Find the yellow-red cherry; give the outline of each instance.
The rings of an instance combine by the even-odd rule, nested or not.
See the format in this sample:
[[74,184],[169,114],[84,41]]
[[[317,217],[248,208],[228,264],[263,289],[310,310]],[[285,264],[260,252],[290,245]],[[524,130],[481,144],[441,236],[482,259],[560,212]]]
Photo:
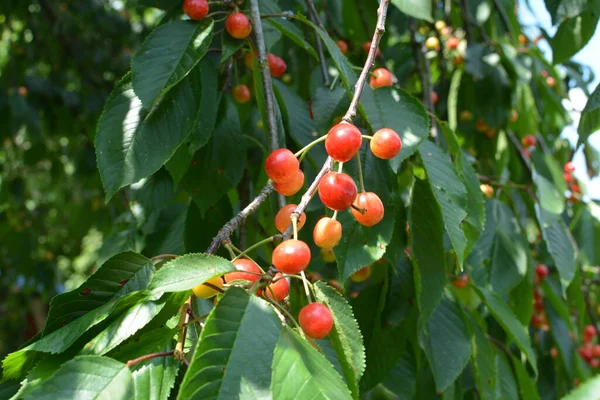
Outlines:
[[284,277],[282,273],[277,273],[272,280],[276,281],[267,286],[264,290],[264,294],[268,297],[272,299],[274,294],[276,300],[279,302],[283,301],[289,294],[289,284],[287,279],[279,279]]
[[254,64],[255,54],[252,52],[250,51],[246,53],[244,57],[244,64],[251,70],[253,70]]
[[296,176],[299,168],[299,163],[297,159],[291,151],[287,149],[277,149],[268,156],[265,163],[265,169],[267,176],[275,182],[283,182],[291,180]]
[[328,172],[321,180],[318,187],[319,198],[320,198],[324,205],[333,210],[342,211],[350,207],[356,198],[357,194],[357,188],[353,179],[349,176],[347,174],[335,172]]
[[227,17],[225,25],[226,29],[230,35],[234,38],[239,39],[244,39],[248,37],[252,31],[252,27],[250,22],[246,15],[240,12],[234,12]]
[[325,142],[325,147],[328,154],[335,160],[341,162],[349,161],[360,149],[362,142],[362,135],[359,129],[352,124],[345,123],[341,123],[333,126],[328,133]]
[[[284,207],[280,209],[276,215],[275,220],[275,224],[278,231],[282,233],[286,231],[288,227],[291,223],[290,217],[293,212],[298,206],[295,204],[289,204]],[[306,214],[302,213],[298,220],[297,225],[297,229],[300,230],[304,225],[306,221]]]
[[281,58],[271,53],[270,52],[267,56],[270,72],[273,77],[279,78],[283,76],[287,68],[285,61]]
[[571,173],[575,171],[575,167],[573,162],[569,161],[570,162],[565,163],[564,168],[564,172]]
[[521,139],[521,142],[524,147],[528,147],[535,146],[537,142],[536,138],[534,135],[528,134]]
[[296,274],[307,268],[311,258],[311,254],[309,246],[305,242],[295,239],[291,239],[283,242],[276,247],[272,256],[272,264],[281,272],[289,274]]
[[393,82],[393,78],[391,72],[385,68],[376,68],[372,73],[370,80],[370,86],[374,89],[383,87],[392,86]]
[[393,130],[389,128],[382,128],[375,132],[370,142],[370,149],[376,157],[383,159],[390,159],[396,156],[400,151],[402,147],[402,143],[398,134]]
[[337,43],[336,43],[342,54],[346,54],[348,51],[348,43],[343,40],[338,40]]
[[200,20],[207,16],[209,10],[209,6],[207,0],[184,0],[183,5],[183,11],[190,19],[195,20]]
[[326,249],[330,249],[336,246],[339,242],[342,236],[342,226],[340,222],[328,217],[322,217],[315,225],[313,232],[313,240],[318,247]]
[[446,42],[446,46],[451,50],[453,50],[457,48],[460,42],[458,38],[454,37],[450,37]]
[[467,274],[462,274],[462,275],[458,277],[454,280],[452,281],[452,285],[457,288],[460,289],[465,288],[469,283],[469,278]]
[[372,272],[372,270],[370,266],[366,266],[356,272],[350,276],[350,280],[356,283],[361,283],[367,280],[370,276]]
[[354,206],[351,211],[356,220],[362,225],[367,226],[372,226],[378,223],[383,219],[384,213],[384,207],[379,197],[374,192],[365,192],[359,194],[354,202]]
[[307,336],[314,339],[321,339],[329,335],[333,327],[334,321],[330,310],[324,305],[320,303],[311,303],[301,309],[298,318],[299,325]]
[[[371,42],[367,41],[368,42],[364,42],[362,46],[361,45],[362,48],[365,53],[369,53],[371,46]],[[377,57],[380,56],[381,53],[379,47],[376,51],[376,55]]]
[[288,181],[280,182],[274,182],[274,187],[277,192],[285,196],[291,196],[295,194],[303,187],[305,178],[304,177],[304,173],[299,169],[294,177]]
[[210,284],[211,286],[203,283],[193,288],[192,290],[195,296],[206,299],[210,298],[218,294],[219,292],[218,290],[212,287],[213,286],[219,288],[223,288],[223,282],[222,277],[218,276],[207,280],[206,283]]
[[231,262],[236,268],[239,272],[234,272],[228,273],[224,275],[225,282],[231,282],[237,280],[244,280],[253,282],[259,279],[261,274],[261,271],[259,267],[254,261],[245,258],[241,258]]
[[232,93],[233,97],[239,104],[243,104],[248,102],[251,98],[251,94],[249,89],[247,85],[243,84],[239,84],[233,88]]

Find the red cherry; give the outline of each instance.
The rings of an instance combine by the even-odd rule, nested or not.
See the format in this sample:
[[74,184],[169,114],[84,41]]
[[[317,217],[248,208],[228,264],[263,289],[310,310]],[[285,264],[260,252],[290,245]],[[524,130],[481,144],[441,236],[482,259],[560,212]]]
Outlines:
[[348,44],[343,40],[338,40],[337,43],[336,43],[342,54],[346,54],[348,50]]
[[600,367],[600,360],[599,360],[595,358],[589,361],[589,364],[591,368],[596,368]]
[[335,160],[341,162],[348,162],[359,150],[362,143],[362,136],[360,130],[354,125],[346,123],[341,123],[333,126],[328,133],[325,142],[325,147],[328,154]]
[[356,283],[361,283],[367,280],[370,276],[372,272],[371,266],[367,266],[359,270],[350,276],[350,280]]
[[280,182],[274,182],[274,187],[277,192],[283,195],[287,196],[291,196],[295,194],[303,187],[304,183],[304,173],[299,168],[297,172],[293,178],[288,181]]
[[311,258],[311,254],[309,246],[305,243],[299,240],[291,239],[280,243],[275,249],[272,256],[272,262],[275,267],[283,273],[292,274],[296,274],[307,268]]
[[575,183],[572,183],[569,187],[569,189],[572,193],[581,194],[581,189],[579,185]]
[[242,84],[235,86],[232,91],[233,98],[240,104],[242,104],[246,103],[250,100],[251,96],[250,91],[247,85],[243,84]]
[[254,65],[254,61],[255,55],[253,52],[247,52],[245,56],[244,57],[244,64],[251,70],[253,70]]
[[285,61],[281,58],[273,54],[269,53],[267,56],[270,72],[273,77],[279,78],[283,76],[287,68]]
[[439,99],[438,93],[434,91],[432,91],[431,94],[431,98],[432,104],[436,105]]
[[[364,42],[362,46],[361,45],[362,48],[365,53],[369,53],[371,46],[371,42],[367,41],[368,42]],[[381,53],[379,47],[376,51],[376,55],[377,57],[380,56]]]
[[453,50],[457,48],[460,42],[458,38],[454,37],[449,37],[446,42],[446,47],[447,45],[448,49]]
[[237,280],[244,280],[254,282],[260,278],[261,271],[258,265],[254,261],[247,259],[242,258],[235,260],[232,264],[240,271],[247,271],[245,272],[236,272],[228,273],[224,275],[225,281],[226,283],[231,282]]
[[376,68],[372,73],[370,80],[370,86],[375,89],[382,87],[392,86],[393,82],[393,78],[391,72],[384,68]]
[[572,174],[568,172],[564,172],[563,175],[564,180],[568,183],[570,183],[571,182],[573,178]]
[[375,132],[370,142],[370,149],[376,157],[383,159],[390,159],[396,156],[400,151],[402,147],[402,143],[398,134],[393,130],[389,128],[382,128]]
[[535,146],[537,142],[536,138],[534,135],[528,134],[522,138],[521,142],[524,147],[528,147]]
[[336,246],[340,241],[342,234],[342,226],[340,222],[328,217],[322,217],[315,225],[313,232],[313,240],[318,247],[326,249],[330,249]]
[[558,351],[556,347],[552,347],[550,350],[550,354],[552,358],[556,358],[558,355]]
[[574,172],[575,171],[575,167],[573,163],[574,162],[568,161],[564,166],[564,171],[570,173]]
[[543,264],[538,264],[540,265],[537,265],[535,270],[536,274],[539,279],[544,279],[548,276],[549,272],[549,270],[547,266]]
[[384,213],[384,207],[379,197],[373,192],[359,193],[353,204],[356,208],[364,210],[364,214],[360,212],[353,207],[351,211],[356,220],[362,225],[367,226],[372,226],[378,223],[383,219]]
[[357,190],[356,185],[351,177],[343,173],[333,172],[328,172],[321,180],[318,187],[319,198],[320,198],[324,205],[333,210],[342,211],[350,207],[356,198],[357,194]]
[[592,347],[592,352],[594,357],[600,357],[600,344],[597,344]]
[[292,180],[296,177],[299,167],[299,163],[297,159],[291,151],[287,149],[279,149],[272,152],[267,158],[265,164],[265,170],[270,179],[271,179],[275,182],[283,182]]
[[541,293],[538,289],[534,289],[533,292],[533,297],[535,301],[542,301],[542,297],[543,298]]
[[523,154],[526,158],[530,158],[531,154],[531,152],[529,150],[525,149],[524,151],[523,149]]
[[[293,212],[298,206],[295,204],[289,204],[284,207],[277,212],[275,219],[275,224],[278,231],[282,233],[286,231],[288,227],[291,223],[290,217]],[[297,229],[300,230],[304,225],[306,221],[306,214],[302,213],[298,220],[297,225]]]
[[544,317],[541,315],[533,315],[531,318],[531,325],[535,328],[541,328],[544,324]]
[[452,281],[452,285],[457,288],[460,289],[462,289],[466,287],[469,283],[469,278],[467,274],[463,274],[461,275]]
[[487,131],[488,130],[488,126],[486,122],[482,120],[477,120],[475,123],[475,129],[479,132],[483,133]]
[[208,2],[205,0],[184,0],[183,5],[183,11],[190,19],[195,20],[200,20],[204,18],[208,14],[209,8]]
[[595,327],[592,325],[586,325],[584,329],[584,341],[589,342],[591,342],[596,335],[597,332]]
[[534,307],[536,311],[540,312],[544,311],[544,305],[542,301],[540,300],[541,301],[536,300],[534,303]]
[[593,355],[592,351],[592,347],[590,344],[586,344],[578,348],[578,352],[582,358],[588,362],[592,359]]
[[248,37],[252,31],[252,27],[250,22],[246,15],[240,12],[234,12],[227,17],[225,25],[226,29],[230,35],[234,38],[239,39],[244,39]]
[[302,329],[307,336],[316,339],[321,339],[327,336],[331,332],[334,323],[332,315],[330,311],[325,305],[318,303],[312,303],[302,308],[298,316],[298,321]]
[[277,273],[274,277],[274,282],[276,279],[276,282],[270,284],[264,289],[264,293],[267,297],[272,298],[274,294],[276,299],[279,302],[283,301],[289,294],[289,284],[287,279],[278,279],[283,277],[283,273]]

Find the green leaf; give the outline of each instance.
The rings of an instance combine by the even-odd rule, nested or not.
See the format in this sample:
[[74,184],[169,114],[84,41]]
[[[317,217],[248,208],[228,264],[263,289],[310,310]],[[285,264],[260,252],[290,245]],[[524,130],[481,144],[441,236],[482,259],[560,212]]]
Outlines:
[[535,207],[538,221],[542,229],[542,235],[546,243],[547,248],[554,261],[559,274],[562,288],[564,294],[567,288],[573,279],[576,267],[576,248],[572,238],[563,220],[556,221],[554,217],[549,217],[549,213],[545,212],[537,203]]
[[207,249],[216,233],[230,220],[233,213],[229,198],[223,197],[209,212],[202,216],[200,210],[194,202],[190,202],[187,214],[185,224],[184,240],[185,244],[186,252],[202,252]]
[[[178,148],[174,154],[170,159],[165,165],[166,169],[172,178],[171,187],[173,187],[173,184],[178,185],[185,174],[189,169],[194,155],[190,148],[190,145],[187,143],[182,143],[182,145]],[[163,204],[167,202],[165,201]]]
[[547,282],[552,278],[548,277],[543,284],[544,302],[544,310],[547,316],[550,328],[550,332],[556,344],[556,346],[563,361],[565,370],[567,375],[573,377],[573,358],[577,356],[575,350],[574,342],[570,338],[570,333],[575,331],[568,308],[561,296],[555,292],[551,286],[556,286],[560,294],[560,283],[556,281],[556,285],[551,285]]
[[199,65],[202,73],[201,80],[201,92],[200,111],[195,128],[190,136],[190,151],[194,152],[204,146],[209,140],[214,131],[223,92],[219,90],[219,73],[214,63],[207,57],[200,61]]
[[397,172],[400,168],[401,162],[413,154],[421,144],[429,135],[430,122],[424,107],[417,99],[401,89],[380,88],[373,91],[369,85],[365,85],[360,101],[368,117],[368,122],[374,131],[383,128],[390,128],[394,130],[400,135],[402,142],[402,148],[399,154],[390,161],[393,170]]
[[586,45],[594,34],[598,23],[599,18],[598,14],[590,12],[584,12],[577,16],[564,20],[559,26],[557,31],[550,43],[552,48],[553,56],[553,63],[557,64],[565,62]]
[[171,90],[148,112],[142,106],[140,99],[134,94],[130,74],[126,75],[113,90],[99,119],[95,141],[98,166],[106,194],[107,201],[122,187],[136,182],[152,174],[168,161],[182,143],[193,130],[200,110],[200,86],[201,72],[199,68],[195,68],[176,86]]
[[[138,332],[137,336],[131,339],[108,354],[108,356],[124,363],[128,361],[142,356],[147,354],[165,351],[172,350],[174,339],[177,333],[177,328],[171,329],[167,327],[162,327],[149,331]],[[142,366],[151,363],[152,360],[147,360],[133,366],[132,370],[138,369]]]
[[310,44],[303,38],[303,34],[300,29],[299,29],[289,21],[283,19],[279,19],[269,18],[266,23],[271,25],[278,30],[285,36],[287,37],[299,47],[307,51],[313,58],[313,59],[318,60],[318,55]]
[[182,383],[178,398],[213,398],[218,399],[247,398],[263,398],[269,396],[271,362],[281,327],[281,322],[274,310],[267,302],[238,288],[231,288],[225,293],[207,319],[190,364]]
[[272,367],[271,390],[274,399],[334,399],[338,400],[351,399],[352,397],[345,384],[333,367],[323,356],[289,327],[285,327],[281,332],[275,349]]
[[114,256],[107,261],[77,289],[55,296],[50,303],[50,308],[44,331],[44,336],[69,323],[79,317],[109,302],[132,292],[145,289],[150,281],[154,272],[154,267],[152,262],[142,255],[131,252],[124,252]]
[[147,215],[153,211],[158,210],[168,203],[170,199],[174,196],[173,181],[164,169],[161,169],[149,177],[131,185],[130,198],[130,202],[138,203]]
[[431,185],[426,181],[416,179],[412,192],[411,204],[409,213],[410,239],[410,245],[414,269],[417,303],[421,312],[421,323],[425,324],[434,312],[441,300],[444,289],[448,281],[446,276],[443,222],[441,212],[433,193]]
[[149,290],[155,295],[167,292],[177,292],[189,290],[201,284],[214,277],[236,270],[234,266],[227,260],[220,257],[207,254],[186,254],[170,261],[163,265],[155,274],[149,286]]
[[243,47],[247,40],[233,38],[227,31],[224,31],[221,37],[222,45],[220,62],[223,63],[229,59],[232,56],[239,50]]
[[523,82],[519,82],[516,89],[516,103],[515,108],[520,117],[514,122],[510,122],[509,127],[519,134],[520,139],[529,133],[535,135],[539,130],[539,122],[540,118],[537,107],[534,95],[528,83]]
[[511,356],[512,362],[519,386],[519,390],[521,394],[521,398],[524,399],[539,400],[540,398],[535,384],[531,377],[530,377],[524,364],[514,356]]
[[159,97],[187,76],[205,54],[212,40],[214,24],[213,19],[207,19],[198,23],[191,21],[176,21],[161,25],[154,29],[146,38],[138,51],[132,58],[133,90],[145,108],[149,109]]
[[518,399],[519,395],[517,385],[513,371],[510,366],[506,358],[502,353],[498,352],[496,355],[496,362],[498,369],[498,375],[499,379],[498,384],[498,395],[497,399]]
[[[565,208],[565,202],[564,193],[567,188],[563,175],[563,172],[557,161],[548,155],[545,155],[540,152],[535,152],[532,156],[533,166],[532,179],[535,184],[537,197],[538,197],[540,206],[547,212],[555,215],[555,220],[559,219],[560,214],[562,214]],[[546,216],[551,216],[546,213]]]
[[586,142],[589,136],[600,129],[600,86],[599,84],[588,99],[585,107],[582,112],[578,128],[579,139],[578,140],[578,146]]
[[433,22],[432,11],[432,3],[428,1],[422,0],[393,0],[390,2],[402,12],[414,18],[419,19],[425,20],[429,22]]
[[93,339],[84,347],[80,353],[82,355],[104,355],[141,329],[147,324],[161,311],[165,304],[164,302],[160,302],[144,301],[133,306],[124,313]]
[[536,358],[531,345],[527,330],[519,321],[503,299],[497,294],[481,288],[475,287],[476,291],[485,303],[496,320],[503,328],[510,338],[514,341],[517,346],[525,355],[528,361],[537,376],[537,369]]
[[314,285],[316,298],[319,302],[327,305],[332,313],[334,321],[334,326],[330,336],[331,341],[332,341],[343,371],[345,379],[355,398],[358,398],[358,383],[365,370],[365,350],[361,333],[350,306],[341,294],[325,283],[320,281]]
[[597,396],[600,391],[600,374],[587,381],[583,383],[580,387],[576,388],[570,392],[561,400],[588,400],[592,399]]
[[495,352],[483,329],[473,316],[470,314],[472,336],[471,340],[473,352],[472,353],[472,359],[477,387],[482,400],[496,400],[497,381],[498,375]]
[[429,141],[425,141],[419,149],[434,195],[440,207],[444,222],[445,229],[449,236],[456,254],[460,268],[462,268],[467,240],[461,226],[464,220],[467,216],[466,208],[467,200],[467,193],[464,185],[459,179],[453,167],[452,162],[449,156],[441,151],[435,144]]
[[45,399],[88,398],[110,400],[130,397],[134,389],[132,374],[126,365],[110,358],[97,356],[78,356],[61,366],[50,378],[43,382],[30,393],[28,398]]
[[211,140],[195,154],[191,167],[183,178],[182,185],[188,192],[203,214],[231,189],[235,187],[242,179],[247,159],[246,144],[243,135],[238,112],[232,100],[228,96],[222,103],[222,107],[215,131]]
[[462,316],[461,308],[453,301],[445,297],[438,305],[426,323],[419,330],[419,342],[424,351],[434,375],[437,390],[441,392],[447,389],[457,378],[469,361],[471,354],[471,335]]

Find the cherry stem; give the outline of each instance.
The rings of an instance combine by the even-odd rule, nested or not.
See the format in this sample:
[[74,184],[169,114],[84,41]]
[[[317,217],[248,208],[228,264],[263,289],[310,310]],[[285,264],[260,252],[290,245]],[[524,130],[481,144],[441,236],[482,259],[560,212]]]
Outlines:
[[304,157],[309,150],[314,146],[319,143],[326,140],[327,136],[328,135],[324,135],[316,139],[304,147],[294,154],[297,158],[298,157],[300,156],[299,161],[300,163]]
[[180,360],[184,360],[185,358],[184,345],[187,332],[187,323],[189,322],[190,316],[188,312],[191,308],[192,296],[191,294],[179,311],[180,315],[179,321],[177,326],[179,330],[177,342],[173,355],[175,359]]
[[210,287],[212,289],[221,293],[224,293],[224,290],[221,288],[208,282],[203,282],[205,283],[201,284]]
[[338,173],[342,173],[343,169],[343,164],[344,164],[343,162],[339,162],[338,167]]
[[332,220],[336,220],[337,218],[338,212],[339,211],[335,210],[331,218]]
[[232,260],[233,260],[237,257],[236,256],[231,247],[229,244],[227,244],[223,246],[228,250],[228,251]]
[[187,323],[187,325],[194,324],[192,323],[200,322],[204,319],[208,317],[209,314],[206,314],[199,317],[196,317],[192,316],[193,319],[189,320]]
[[244,256],[251,251],[256,248],[264,244],[266,244],[274,241],[274,236],[271,236],[267,238],[260,241],[249,247],[236,256],[232,261],[234,261]]
[[174,350],[170,351],[147,354],[143,356],[127,361],[126,365],[129,368],[141,362],[151,359],[159,357],[169,356],[174,355]]
[[[265,272],[255,260],[250,257],[246,254],[243,254],[243,258],[244,257],[254,262],[259,268],[262,273],[262,274],[260,275],[265,274]],[[242,255],[243,251],[236,247],[235,245],[231,244],[230,245],[234,250]],[[244,271],[247,272],[249,271]],[[232,261],[234,261],[233,259]]]
[[292,213],[291,220],[293,231],[293,239],[297,240],[298,236],[298,231],[297,227],[298,217],[293,214]]
[[367,140],[372,140],[373,138],[372,136],[366,135],[361,135],[362,137],[363,138]]
[[265,299],[271,304],[285,315],[288,319],[294,323],[294,325],[301,329],[298,323],[292,315],[282,306],[277,301],[266,295],[265,294]]
[[365,214],[367,210],[363,208],[359,208],[353,204],[352,203],[351,207],[358,212],[363,215]]
[[310,293],[310,291],[308,285],[308,281],[307,279],[304,271],[301,271],[300,274],[302,278],[304,288],[307,299],[309,304],[312,303],[312,299]]
[[150,259],[151,261],[155,261],[160,260],[165,258],[169,258],[173,259],[178,257],[177,255],[173,254],[162,254],[155,256]]
[[360,151],[356,153],[358,169],[359,181],[360,189],[363,194],[365,192],[365,188],[364,184],[362,167],[360,155]]

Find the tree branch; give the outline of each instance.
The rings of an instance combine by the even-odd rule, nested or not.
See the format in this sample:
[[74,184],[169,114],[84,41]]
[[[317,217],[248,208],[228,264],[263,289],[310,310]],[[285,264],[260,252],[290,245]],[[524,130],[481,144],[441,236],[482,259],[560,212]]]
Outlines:
[[[327,70],[323,48],[323,46],[318,33],[314,31],[317,51],[320,63],[320,66],[323,83],[325,86],[329,86],[329,76]],[[313,0],[305,0],[309,14],[310,20],[317,26],[324,31],[326,31],[320,19],[317,11],[314,4]]]
[[170,356],[174,354],[174,351],[169,351],[165,352],[160,352],[148,354],[128,361],[125,365],[130,368],[136,364],[150,359],[159,357]]

